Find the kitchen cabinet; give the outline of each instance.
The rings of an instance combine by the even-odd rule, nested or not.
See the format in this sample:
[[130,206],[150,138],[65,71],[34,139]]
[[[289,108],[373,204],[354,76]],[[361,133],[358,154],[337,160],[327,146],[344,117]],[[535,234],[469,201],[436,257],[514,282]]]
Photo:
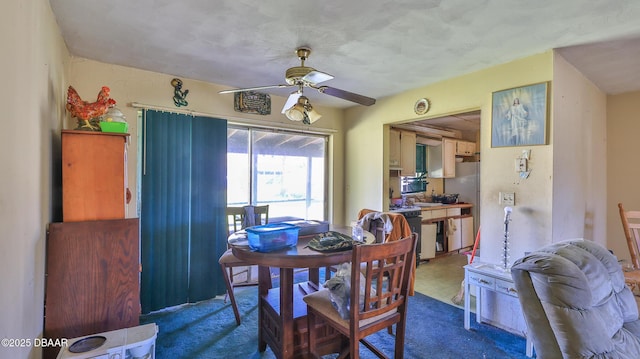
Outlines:
[[449,205],[423,207],[421,216],[422,220],[422,224],[421,259],[427,259],[435,257],[436,254],[443,254],[448,252],[457,251],[463,248],[472,247],[474,243],[474,222],[471,213],[472,205],[468,204],[453,204]]
[[475,241],[474,230],[474,222],[473,217],[462,217],[461,220],[461,247],[464,248],[473,246]]
[[416,170],[416,133],[408,131],[403,131],[395,129],[389,129],[390,139],[389,164],[391,170],[400,170],[400,176],[415,176]]
[[474,240],[473,231],[474,233],[473,217],[449,218],[447,224],[448,242],[448,251],[454,251],[473,246]]
[[456,141],[456,155],[461,156],[472,156],[475,154],[476,150],[476,144],[473,142],[466,141],[462,141],[458,140],[460,141]]
[[445,138],[443,140],[443,178],[451,178],[455,177],[455,153],[457,142],[458,141],[454,140]]
[[[43,337],[50,339],[72,338],[135,326],[139,325],[139,317],[141,313],[139,275],[140,277],[138,218],[127,219],[75,222],[51,223],[48,228],[46,245],[44,330]],[[44,350],[44,358],[55,358],[59,347],[51,347]]]
[[437,146],[430,146],[427,151],[427,162],[428,176],[432,178],[451,178],[455,177],[455,160],[457,144],[456,139],[442,138],[442,144]]
[[389,133],[390,137],[389,163],[390,168],[392,169],[401,167],[401,150],[400,135],[400,131],[395,129],[390,129]]
[[126,217],[127,187],[127,154],[126,147],[128,134],[84,131],[63,130],[61,139],[62,147],[62,187],[63,221],[67,222],[114,219],[122,219]]
[[400,134],[401,152],[400,150],[401,158],[401,176],[415,176],[416,170],[416,133],[412,132],[405,131],[401,131]]
[[422,223],[421,228],[421,236],[422,234],[421,243],[421,252],[420,256],[421,260],[430,259],[435,258],[436,254],[437,223]]

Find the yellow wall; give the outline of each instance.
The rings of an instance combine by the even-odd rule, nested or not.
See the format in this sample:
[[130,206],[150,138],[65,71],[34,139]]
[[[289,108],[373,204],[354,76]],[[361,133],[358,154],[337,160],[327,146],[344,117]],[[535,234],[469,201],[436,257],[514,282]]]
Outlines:
[[[66,81],[68,54],[47,0],[30,1],[10,0],[4,2],[0,14],[0,41],[3,56],[0,56],[0,72],[3,84],[0,88],[0,107],[2,111],[2,129],[0,133],[0,161],[2,168],[0,179],[0,281],[0,338],[35,339],[42,334],[44,292],[45,238],[46,225],[52,220],[53,202],[59,203],[60,169],[53,166],[59,154],[59,135],[64,107],[64,86]],[[32,345],[21,348],[0,347],[0,358],[40,358],[40,350]]]
[[599,166],[598,170],[608,174],[606,186],[607,198],[601,205],[606,206],[607,218],[607,238],[609,246],[619,258],[630,259],[629,253],[624,235],[620,218],[616,204],[622,202],[626,210],[640,210],[640,191],[639,187],[640,169],[638,158],[640,151],[640,91],[616,95],[607,96],[607,134],[606,161]]
[[[531,147],[534,169],[529,179],[521,181],[514,170],[514,161],[523,148],[517,147],[491,148],[491,92],[520,86],[552,80],[552,52],[550,51],[523,59],[455,78],[386,98],[379,99],[375,106],[350,108],[347,112],[345,179],[345,221],[352,219],[361,208],[383,209],[388,187],[388,125],[418,119],[413,110],[414,102],[423,97],[429,98],[432,105],[428,114],[429,118],[481,109],[481,213],[482,260],[499,263],[502,253],[491,248],[499,249],[503,236],[504,206],[498,204],[498,192],[503,191],[512,191],[516,193],[517,204],[514,208],[511,236],[513,244],[512,257],[534,249],[546,238],[551,238],[551,183],[549,179],[552,169],[552,145]],[[540,227],[541,222],[548,224]]]
[[[345,183],[347,187],[345,212],[348,219],[361,208],[384,209],[388,182],[388,125],[415,120],[413,105],[419,98],[426,97],[431,100],[430,118],[477,109],[481,109],[480,151],[481,165],[481,224],[480,260],[501,265],[503,258],[504,222],[504,205],[499,204],[499,191],[515,192],[516,201],[509,225],[509,263],[546,244],[577,237],[594,240],[606,246],[606,211],[598,204],[606,202],[606,173],[602,168],[606,162],[605,95],[563,58],[549,51],[543,53],[379,100],[373,108],[354,108],[347,111]],[[491,148],[491,104],[492,92],[547,81],[549,85],[548,106],[547,145]],[[493,324],[515,332],[525,330],[517,301],[497,296],[482,303]],[[520,178],[514,168],[514,161],[526,149],[531,151],[529,165],[532,174],[526,179]]]

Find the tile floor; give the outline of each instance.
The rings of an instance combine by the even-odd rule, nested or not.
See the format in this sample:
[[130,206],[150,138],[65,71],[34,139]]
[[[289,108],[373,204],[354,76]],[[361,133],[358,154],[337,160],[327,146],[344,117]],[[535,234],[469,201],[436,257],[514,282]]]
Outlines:
[[[436,299],[448,304],[464,308],[463,297],[459,305],[453,303],[452,298],[461,292],[461,285],[464,279],[464,267],[468,262],[467,256],[463,254],[451,254],[429,260],[421,262],[416,271],[415,290],[420,293]],[[471,309],[475,312],[475,299],[472,295]]]

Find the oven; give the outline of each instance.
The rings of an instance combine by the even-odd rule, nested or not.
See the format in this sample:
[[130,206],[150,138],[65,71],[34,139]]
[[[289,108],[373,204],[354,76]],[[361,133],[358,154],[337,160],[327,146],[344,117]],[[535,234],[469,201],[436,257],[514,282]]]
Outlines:
[[416,266],[418,266],[420,262],[421,248],[421,223],[422,219],[421,214],[421,208],[416,206],[417,207],[391,207],[389,212],[399,213],[403,215],[407,221],[412,231],[418,234],[418,241],[416,251]]

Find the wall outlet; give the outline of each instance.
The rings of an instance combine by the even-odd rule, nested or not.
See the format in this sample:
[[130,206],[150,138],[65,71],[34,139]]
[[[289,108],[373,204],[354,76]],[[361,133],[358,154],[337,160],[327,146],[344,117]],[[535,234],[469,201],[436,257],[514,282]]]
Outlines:
[[499,197],[499,204],[513,206],[515,205],[515,193],[513,192],[500,192]]

